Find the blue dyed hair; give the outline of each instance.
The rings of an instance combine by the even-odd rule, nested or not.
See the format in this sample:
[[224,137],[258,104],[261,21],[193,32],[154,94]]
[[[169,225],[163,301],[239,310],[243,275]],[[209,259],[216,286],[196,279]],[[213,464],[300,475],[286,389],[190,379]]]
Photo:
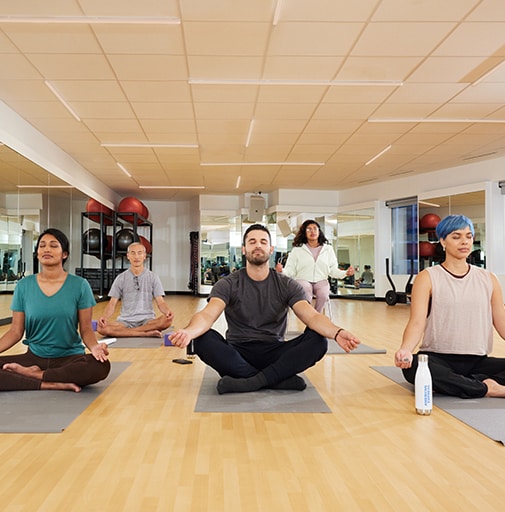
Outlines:
[[457,230],[464,229],[467,227],[469,228],[473,236],[475,236],[475,232],[473,222],[467,217],[463,215],[449,215],[443,219],[439,222],[436,228],[436,235],[438,239],[444,239],[451,233]]

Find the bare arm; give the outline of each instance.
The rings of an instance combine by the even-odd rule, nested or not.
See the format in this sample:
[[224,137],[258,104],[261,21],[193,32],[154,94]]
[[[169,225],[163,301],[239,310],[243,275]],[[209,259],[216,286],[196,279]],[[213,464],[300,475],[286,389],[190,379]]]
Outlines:
[[158,308],[161,313],[167,317],[167,319],[171,320],[172,321],[174,316],[173,312],[170,309],[165,301],[163,296],[158,296],[154,298],[156,299],[155,300]]
[[195,314],[191,319],[189,323],[185,328],[177,330],[172,334],[169,337],[172,344],[181,348],[186,347],[192,340],[208,331],[224,310],[225,304],[220,298],[212,297],[204,309],[203,309]]
[[13,311],[12,321],[11,325],[9,329],[0,339],[0,353],[4,352],[13,346],[20,341],[24,333],[25,316],[23,312],[19,312]]
[[421,340],[425,329],[430,297],[432,288],[431,283],[431,279],[428,272],[425,270],[418,274],[414,282],[411,299],[410,314],[409,320],[403,334],[402,343],[400,348],[395,355],[395,365],[402,368],[410,368],[412,361],[412,353]]
[[360,343],[359,339],[350,332],[332,323],[327,316],[317,312],[307,301],[303,300],[293,305],[293,310],[298,318],[311,329],[330,339],[334,339],[341,348],[347,352],[349,352],[357,347]]
[[492,272],[491,276],[493,284],[493,292],[491,298],[491,304],[492,312],[493,324],[496,330],[503,340],[505,337],[505,309],[503,299],[503,295],[500,283],[496,277]]
[[101,316],[98,321],[98,325],[103,328],[106,324],[108,320],[113,314],[115,310],[116,306],[118,302],[118,299],[114,297],[111,297]]
[[109,353],[106,343],[98,343],[94,332],[92,329],[92,307],[84,309],[78,311],[79,331],[83,342],[97,360],[102,362],[106,361]]

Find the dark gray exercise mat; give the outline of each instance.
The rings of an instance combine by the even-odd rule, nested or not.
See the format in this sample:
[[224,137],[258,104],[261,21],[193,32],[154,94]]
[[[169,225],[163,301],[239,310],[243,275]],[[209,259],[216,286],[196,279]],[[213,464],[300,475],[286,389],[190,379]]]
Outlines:
[[70,391],[8,391],[0,392],[0,433],[58,433],[62,431],[88,407],[130,364],[130,362],[113,362],[108,378],[98,383],[84,388],[78,393]]
[[303,391],[279,390],[264,389],[256,392],[242,393],[232,393],[219,395],[216,388],[219,376],[212,368],[206,367],[194,412],[240,412],[279,413],[330,413],[331,411],[312,384],[304,374],[303,377],[307,383],[307,388]]
[[[499,398],[463,399],[460,398],[435,394],[433,398],[434,405],[471,427],[494,440],[505,444],[505,399]],[[372,366],[371,368],[408,390],[414,392],[414,386],[404,380],[401,369],[393,366]]]

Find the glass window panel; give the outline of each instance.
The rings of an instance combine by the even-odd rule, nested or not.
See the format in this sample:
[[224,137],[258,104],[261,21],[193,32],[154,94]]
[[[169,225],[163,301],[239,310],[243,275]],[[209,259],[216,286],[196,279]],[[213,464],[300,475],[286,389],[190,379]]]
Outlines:
[[415,204],[393,207],[391,208],[392,230],[392,274],[409,274],[418,272],[418,206],[416,202]]

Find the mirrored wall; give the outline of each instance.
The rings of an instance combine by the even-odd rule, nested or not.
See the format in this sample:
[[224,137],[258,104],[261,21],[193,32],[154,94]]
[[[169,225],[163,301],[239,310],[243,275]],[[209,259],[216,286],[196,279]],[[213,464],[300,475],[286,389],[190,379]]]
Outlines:
[[200,293],[205,293],[209,291],[211,286],[224,276],[241,267],[242,263],[241,244],[241,216],[233,212],[224,213],[217,215],[203,213],[201,216],[200,237]]
[[334,222],[336,226],[337,250],[337,257],[340,265],[343,269],[350,264],[355,268],[355,275],[338,281],[338,295],[366,298],[373,298],[375,294],[375,271],[374,267],[375,255],[375,214],[372,207],[339,213],[329,218],[329,222]]
[[[332,297],[374,297],[374,277],[373,273],[374,251],[374,208],[368,208],[344,213],[305,213],[278,211],[265,215],[262,222],[270,231],[275,248],[271,261],[271,266],[285,262],[293,246],[293,241],[300,225],[307,219],[314,219],[318,224],[336,253],[340,269],[347,269],[351,264],[355,269],[355,276],[339,280],[329,279]],[[219,279],[243,266],[241,246],[242,242],[242,234],[253,221],[249,220],[246,215],[233,212],[225,212],[218,215],[210,213],[201,213],[200,260],[200,293],[206,294]]]
[[79,255],[81,242],[74,236],[75,210],[81,210],[87,198],[83,194],[5,145],[0,144],[0,174],[2,178],[0,186],[0,321],[11,316],[10,305],[11,295],[19,279],[37,271],[37,262],[34,256],[34,249],[37,237],[46,227],[56,227],[68,235],[71,243],[71,255],[67,267],[71,272],[75,267],[75,257]]

